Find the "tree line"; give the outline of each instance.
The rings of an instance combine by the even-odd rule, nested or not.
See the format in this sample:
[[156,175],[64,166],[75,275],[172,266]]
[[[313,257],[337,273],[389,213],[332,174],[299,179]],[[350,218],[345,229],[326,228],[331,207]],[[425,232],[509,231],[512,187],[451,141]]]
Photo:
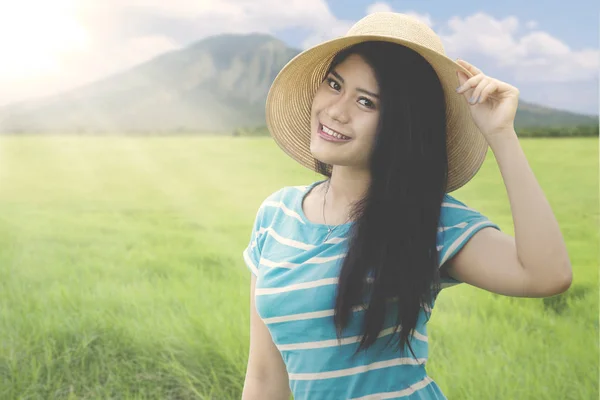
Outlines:
[[[599,124],[594,125],[580,125],[568,127],[555,126],[541,127],[526,127],[516,128],[517,135],[520,137],[599,137]],[[264,136],[270,135],[266,126],[259,126],[257,127],[240,127],[233,130],[232,136],[241,137]]]

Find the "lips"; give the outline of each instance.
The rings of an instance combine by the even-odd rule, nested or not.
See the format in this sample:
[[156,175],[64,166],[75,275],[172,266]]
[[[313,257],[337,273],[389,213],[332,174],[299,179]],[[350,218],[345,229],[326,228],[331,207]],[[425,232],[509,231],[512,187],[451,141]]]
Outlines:
[[335,142],[346,142],[350,140],[351,140],[351,138],[341,134],[338,132],[334,131],[327,127],[322,125],[323,124],[319,124],[318,133],[320,137],[328,141]]

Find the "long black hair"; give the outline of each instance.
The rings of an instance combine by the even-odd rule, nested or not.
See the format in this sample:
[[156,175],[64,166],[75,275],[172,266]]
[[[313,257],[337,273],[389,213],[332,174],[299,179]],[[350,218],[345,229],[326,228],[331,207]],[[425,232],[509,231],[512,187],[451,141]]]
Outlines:
[[[418,53],[404,46],[382,41],[371,41],[357,44],[341,51],[334,57],[325,76],[351,54],[358,54],[373,70],[379,86],[380,102],[380,116],[370,161],[371,182],[364,198],[353,204],[351,214],[354,221],[349,233],[348,251],[341,268],[337,289],[334,317],[338,340],[352,316],[352,308],[365,303],[365,296],[369,298],[364,317],[364,333],[355,354],[373,345],[383,327],[388,301],[397,299],[397,312],[394,330],[387,344],[399,330],[398,349],[402,352],[406,345],[417,359],[408,337],[415,331],[421,307],[425,305],[431,308],[440,288],[440,280],[436,242],[439,219],[447,182],[446,123],[446,104],[439,78],[429,63]],[[319,173],[331,178],[332,166],[315,159]],[[372,284],[366,279],[371,275]]]

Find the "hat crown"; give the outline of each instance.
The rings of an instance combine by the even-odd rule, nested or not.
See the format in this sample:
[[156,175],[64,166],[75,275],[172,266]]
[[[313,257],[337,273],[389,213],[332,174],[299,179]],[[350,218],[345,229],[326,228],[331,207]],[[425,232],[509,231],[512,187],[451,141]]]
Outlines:
[[373,35],[390,37],[414,43],[427,48],[441,54],[445,55],[445,51],[440,38],[431,28],[421,21],[416,18],[409,15],[391,12],[376,12],[366,16],[354,24],[345,36]]
[[[304,166],[318,173],[317,161],[311,152],[312,124],[311,104],[324,76],[336,54],[356,44],[372,41],[388,42],[404,46],[421,55],[431,66],[437,75],[443,91],[446,107],[446,135],[448,170],[446,192],[452,192],[467,183],[477,172],[485,160],[488,147],[488,143],[474,122],[467,102],[460,96],[456,96],[455,90],[458,80],[456,72],[461,66],[446,56],[440,37],[425,23],[414,17],[404,14],[385,12],[377,12],[369,15],[355,23],[345,35],[316,45],[302,52],[289,61],[277,75],[268,93],[265,110],[268,130],[282,150]],[[331,174],[331,165],[327,169]]]

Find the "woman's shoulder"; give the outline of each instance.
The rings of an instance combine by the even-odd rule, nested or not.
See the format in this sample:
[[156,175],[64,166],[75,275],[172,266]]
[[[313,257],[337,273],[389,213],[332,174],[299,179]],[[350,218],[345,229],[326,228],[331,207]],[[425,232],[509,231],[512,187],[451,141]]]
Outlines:
[[306,185],[284,186],[272,192],[267,196],[264,199],[260,205],[258,212],[260,214],[268,214],[271,218],[274,217],[278,210],[282,210],[287,211],[292,210],[296,210],[301,202],[304,195],[309,189],[312,184],[308,184]]
[[447,193],[444,196],[442,203],[442,212],[447,211],[455,210],[476,211],[468,206],[463,202],[459,200],[455,197]]
[[441,207],[440,218],[440,222],[444,225],[453,224],[471,220],[482,219],[486,219],[486,217],[479,211],[471,207],[464,202],[449,194],[445,194]]
[[292,205],[306,194],[310,188],[321,181],[317,181],[315,182],[303,185],[293,185],[281,187],[270,194],[264,199],[263,204],[267,203],[267,205],[274,202],[278,203],[282,203],[285,205]]

